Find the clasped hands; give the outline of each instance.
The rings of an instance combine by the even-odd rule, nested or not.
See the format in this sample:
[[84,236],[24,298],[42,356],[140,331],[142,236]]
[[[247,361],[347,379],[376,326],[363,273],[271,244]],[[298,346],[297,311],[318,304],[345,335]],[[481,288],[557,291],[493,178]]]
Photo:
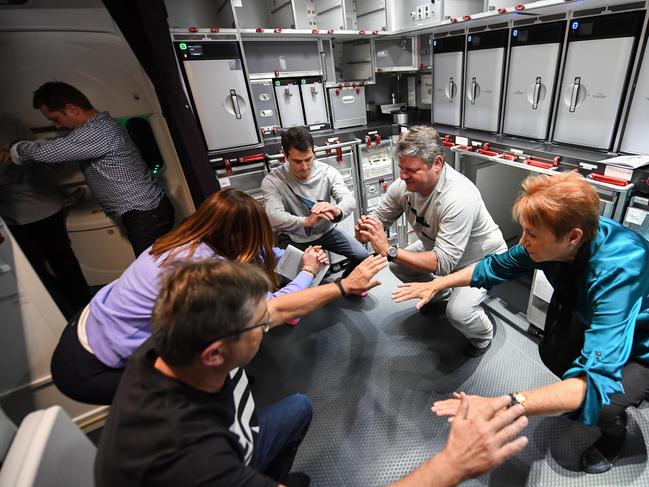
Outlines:
[[305,249],[302,261],[302,270],[312,273],[315,277],[322,268],[328,264],[328,260],[327,255],[320,245],[313,246],[310,246]]
[[332,221],[338,218],[342,214],[342,210],[328,202],[317,202],[311,209],[311,213],[305,220],[304,224],[305,228],[312,228],[321,220]]

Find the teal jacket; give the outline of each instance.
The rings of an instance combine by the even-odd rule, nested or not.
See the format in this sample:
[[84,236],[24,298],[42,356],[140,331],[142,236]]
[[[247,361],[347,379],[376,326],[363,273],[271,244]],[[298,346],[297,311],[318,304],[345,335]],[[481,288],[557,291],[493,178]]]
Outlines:
[[[586,270],[576,284],[577,290],[576,316],[587,326],[584,345],[579,357],[575,359],[570,369],[565,372],[562,379],[583,376],[587,379],[586,397],[576,417],[588,425],[596,425],[601,406],[610,404],[610,394],[624,392],[621,380],[623,366],[630,360],[649,362],[649,243],[641,236],[610,219],[601,217],[596,237],[590,243],[591,254]],[[518,277],[531,269],[541,269],[551,284],[555,285],[556,277],[553,273],[555,266],[552,262],[535,263],[520,244],[501,254],[489,255],[478,262],[472,276],[471,286],[487,288]]]

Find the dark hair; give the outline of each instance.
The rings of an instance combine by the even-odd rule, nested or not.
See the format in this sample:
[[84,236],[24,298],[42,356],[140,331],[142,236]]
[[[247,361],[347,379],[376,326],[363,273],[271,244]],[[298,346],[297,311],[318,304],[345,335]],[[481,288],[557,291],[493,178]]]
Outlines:
[[[223,260],[203,260],[201,261],[179,261],[170,266],[167,273],[163,276],[161,289],[153,309],[151,318],[153,342],[158,355],[170,366],[188,366],[203,349],[213,341],[225,335],[235,333],[248,325],[254,316],[256,306],[269,290],[269,282],[263,272],[256,266]],[[236,340],[241,335],[236,335],[231,339]]]
[[292,127],[282,133],[281,140],[282,147],[285,155],[288,155],[291,148],[304,152],[314,148],[314,141],[310,132],[306,129],[302,127]]
[[226,188],[212,195],[201,204],[197,211],[183,220],[178,227],[154,241],[150,254],[156,259],[166,252],[170,252],[164,262],[167,263],[173,260],[174,255],[181,251],[184,246],[188,245],[188,257],[192,256],[200,243],[205,243],[221,256],[232,261],[256,264],[264,269],[270,281],[277,287],[275,274],[276,258],[273,250],[274,234],[264,208],[254,198],[235,188]]
[[38,109],[43,105],[50,111],[63,111],[67,104],[75,105],[84,110],[92,110],[93,107],[88,98],[80,91],[74,87],[64,82],[52,81],[54,82],[48,82],[39,87],[34,93],[33,98],[33,108]]

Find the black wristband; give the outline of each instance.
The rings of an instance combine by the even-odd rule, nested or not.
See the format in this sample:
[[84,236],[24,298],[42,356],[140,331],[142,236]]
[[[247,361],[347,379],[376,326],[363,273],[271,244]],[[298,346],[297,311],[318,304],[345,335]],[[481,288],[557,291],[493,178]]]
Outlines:
[[341,297],[343,297],[347,296],[347,294],[342,284],[341,279],[340,277],[338,280],[337,278],[334,282],[338,287],[339,290],[341,294]]

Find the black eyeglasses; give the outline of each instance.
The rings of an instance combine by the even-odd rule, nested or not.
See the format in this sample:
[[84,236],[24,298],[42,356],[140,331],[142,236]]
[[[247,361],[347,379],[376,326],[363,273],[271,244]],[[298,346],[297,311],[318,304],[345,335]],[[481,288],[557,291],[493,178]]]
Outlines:
[[257,324],[245,327],[235,331],[213,338],[206,342],[202,349],[206,348],[207,346],[216,341],[231,337],[240,335],[245,332],[253,330],[257,328],[262,328],[263,333],[268,332],[272,321],[268,310],[266,310],[265,315],[267,319]]

